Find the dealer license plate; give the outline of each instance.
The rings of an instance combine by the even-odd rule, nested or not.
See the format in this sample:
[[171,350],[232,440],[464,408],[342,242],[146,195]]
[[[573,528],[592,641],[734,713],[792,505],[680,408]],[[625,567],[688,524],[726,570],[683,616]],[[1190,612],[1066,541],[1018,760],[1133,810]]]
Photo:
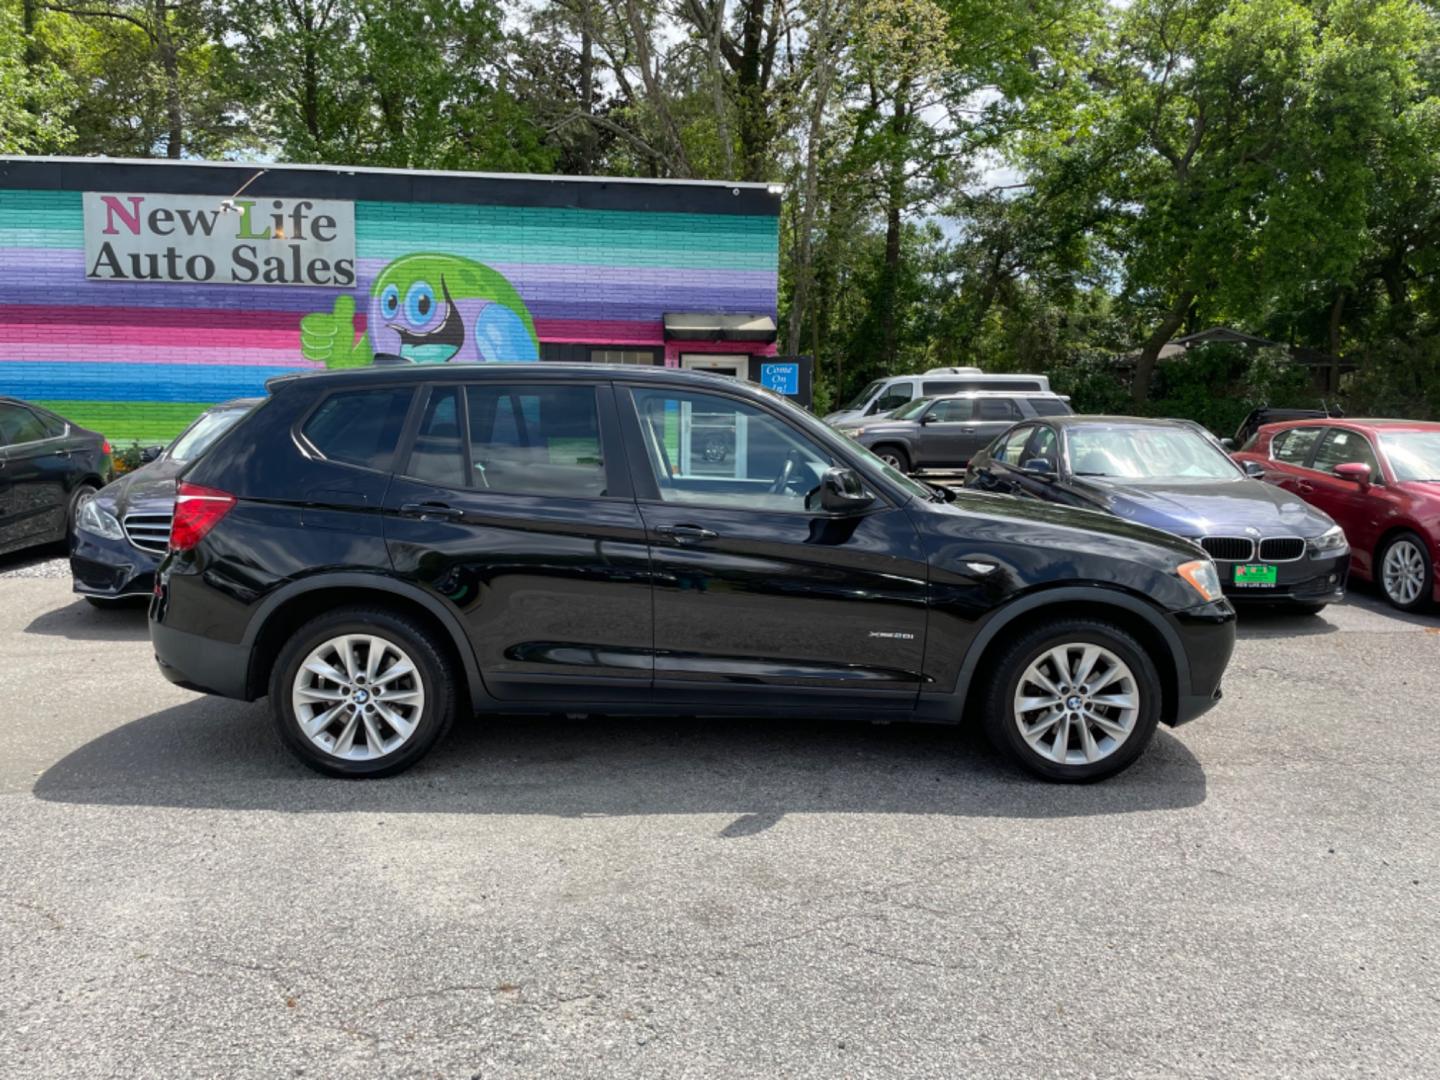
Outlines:
[[1259,588],[1274,587],[1277,583],[1277,567],[1273,565],[1261,564],[1242,564],[1234,567],[1234,584],[1238,587],[1248,587]]

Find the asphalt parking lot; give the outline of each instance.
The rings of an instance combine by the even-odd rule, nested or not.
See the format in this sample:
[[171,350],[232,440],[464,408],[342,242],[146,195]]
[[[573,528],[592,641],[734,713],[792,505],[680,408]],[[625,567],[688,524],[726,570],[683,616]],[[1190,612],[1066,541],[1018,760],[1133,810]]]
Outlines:
[[817,722],[506,720],[466,726],[416,769],[392,780],[356,784],[313,776],[277,746],[264,707],[202,698],[169,685],[153,670],[142,611],[95,611],[74,597],[51,563],[0,559],[0,1075],[20,1077],[525,1076],[1437,1076],[1440,1061],[1440,619],[1399,616],[1365,593],[1317,618],[1246,617],[1221,707],[1178,733],[1163,730],[1136,768],[1099,787],[1053,788],[1014,774],[976,736],[940,729]]

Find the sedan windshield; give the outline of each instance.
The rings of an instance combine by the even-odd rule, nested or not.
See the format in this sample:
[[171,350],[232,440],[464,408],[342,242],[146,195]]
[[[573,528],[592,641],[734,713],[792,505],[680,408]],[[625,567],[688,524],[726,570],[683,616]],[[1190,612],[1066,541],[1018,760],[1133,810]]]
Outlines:
[[167,455],[171,460],[188,461],[198,458],[217,439],[248,411],[241,407],[206,412],[188,429],[179,436],[171,446]]
[[1379,441],[1399,482],[1416,481],[1440,481],[1440,431],[1416,431],[1412,432],[1381,432]]
[[1226,480],[1238,478],[1239,470],[1221,450],[1208,439],[1192,430],[1148,425],[1104,424],[1070,429],[1067,435],[1070,469],[1075,476],[1151,481],[1198,480]]
[[861,391],[859,395],[844,407],[845,410],[857,410],[861,408],[870,400],[883,384],[885,380],[875,380]]

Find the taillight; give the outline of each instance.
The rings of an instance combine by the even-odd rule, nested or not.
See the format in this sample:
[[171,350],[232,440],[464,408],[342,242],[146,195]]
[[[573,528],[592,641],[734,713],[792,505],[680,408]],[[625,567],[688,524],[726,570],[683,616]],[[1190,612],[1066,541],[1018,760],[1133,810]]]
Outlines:
[[168,546],[175,551],[189,550],[198,544],[229,511],[236,503],[235,497],[227,492],[189,483],[181,482],[178,486],[177,498]]
[[112,448],[107,438],[102,441],[102,454],[108,456],[112,454]]

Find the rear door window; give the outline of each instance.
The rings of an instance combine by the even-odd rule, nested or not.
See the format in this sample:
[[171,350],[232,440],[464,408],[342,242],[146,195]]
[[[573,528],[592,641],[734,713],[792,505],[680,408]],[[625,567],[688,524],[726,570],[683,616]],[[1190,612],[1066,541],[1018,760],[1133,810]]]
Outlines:
[[1037,416],[1052,416],[1071,415],[1072,411],[1068,404],[1057,399],[1041,398],[1032,398],[1027,400],[1032,409]]
[[51,437],[38,415],[29,409],[19,405],[0,403],[0,445],[17,445],[44,440]]
[[571,497],[600,497],[606,493],[595,388],[589,385],[529,387],[475,385],[466,388],[471,452],[472,488],[513,493],[539,493]]
[[927,415],[935,422],[967,422],[972,419],[974,402],[970,399],[956,399],[936,403]]
[[325,399],[304,423],[301,430],[306,440],[327,460],[385,471],[389,469],[413,394],[413,387],[403,386],[338,392]]
[[1304,467],[1311,450],[1324,429],[1318,426],[1293,428],[1277,433],[1271,441],[1271,455],[1274,460],[1295,466]]
[[444,487],[505,494],[536,494],[576,498],[601,497],[607,494],[595,388],[589,385],[522,386],[486,383],[433,389],[423,412],[404,475]]
[[1007,398],[982,398],[976,400],[976,419],[983,421],[1001,421],[1022,419],[1023,415],[1014,400]]

